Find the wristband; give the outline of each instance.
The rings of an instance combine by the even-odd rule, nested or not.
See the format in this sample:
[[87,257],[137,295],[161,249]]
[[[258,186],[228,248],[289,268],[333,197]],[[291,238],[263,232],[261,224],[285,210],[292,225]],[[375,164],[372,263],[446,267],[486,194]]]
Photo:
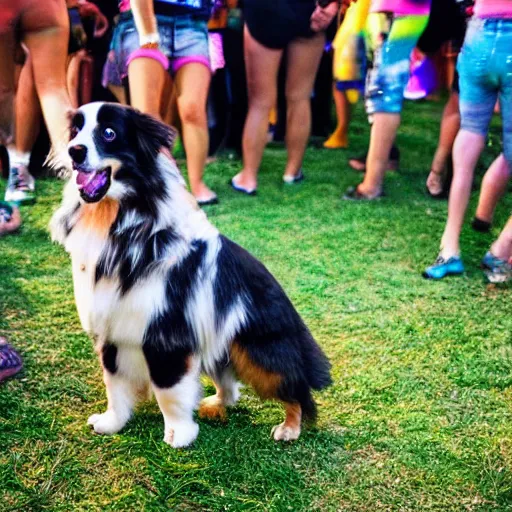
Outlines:
[[147,48],[139,48],[130,54],[127,60],[127,66],[134,60],[138,58],[150,58],[160,63],[165,70],[168,70],[169,66],[169,61],[167,57],[157,48],[153,49]]
[[156,43],[158,45],[160,41],[160,37],[158,32],[154,32],[156,33],[152,33],[144,35],[139,35],[139,43],[141,47],[144,47],[149,44],[154,44]]

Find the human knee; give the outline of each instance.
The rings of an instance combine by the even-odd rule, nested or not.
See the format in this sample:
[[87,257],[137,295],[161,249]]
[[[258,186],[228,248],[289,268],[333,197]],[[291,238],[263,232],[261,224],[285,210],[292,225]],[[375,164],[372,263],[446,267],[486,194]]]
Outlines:
[[190,124],[200,126],[206,126],[206,110],[205,106],[191,98],[179,98],[178,101],[178,106],[181,122],[184,124]]

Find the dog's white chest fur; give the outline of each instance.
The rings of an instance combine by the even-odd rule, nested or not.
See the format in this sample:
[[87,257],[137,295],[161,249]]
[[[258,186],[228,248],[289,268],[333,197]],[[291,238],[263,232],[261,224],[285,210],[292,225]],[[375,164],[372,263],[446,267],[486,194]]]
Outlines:
[[96,284],[95,279],[96,265],[106,242],[93,232],[83,230],[78,227],[71,234],[66,242],[66,248],[71,255],[75,297],[78,312],[81,323],[85,331],[104,340],[119,344],[141,346],[145,329],[150,319],[164,302],[164,283],[161,276],[153,274],[135,285],[127,294],[121,296],[118,279],[103,278]]

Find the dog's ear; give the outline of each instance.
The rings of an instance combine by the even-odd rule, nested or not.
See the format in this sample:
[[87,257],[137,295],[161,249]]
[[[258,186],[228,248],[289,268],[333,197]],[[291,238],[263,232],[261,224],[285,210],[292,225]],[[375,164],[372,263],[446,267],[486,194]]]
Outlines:
[[129,114],[135,128],[135,133],[138,150],[143,153],[147,159],[155,158],[162,147],[167,148],[171,150],[176,137],[176,130],[152,117],[137,110],[131,110]]

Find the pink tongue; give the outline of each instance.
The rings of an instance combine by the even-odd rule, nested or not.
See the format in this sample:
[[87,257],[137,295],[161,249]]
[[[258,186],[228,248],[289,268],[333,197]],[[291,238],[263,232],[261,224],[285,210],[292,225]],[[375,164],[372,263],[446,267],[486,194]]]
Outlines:
[[91,175],[92,173],[81,172],[79,171],[77,175],[76,182],[80,187],[78,188],[83,188],[83,187],[91,177]]
[[107,180],[107,177],[105,173],[100,171],[96,171],[92,172],[78,172],[76,181],[78,185],[79,189],[83,191],[89,195],[94,195],[100,188],[104,186]]

